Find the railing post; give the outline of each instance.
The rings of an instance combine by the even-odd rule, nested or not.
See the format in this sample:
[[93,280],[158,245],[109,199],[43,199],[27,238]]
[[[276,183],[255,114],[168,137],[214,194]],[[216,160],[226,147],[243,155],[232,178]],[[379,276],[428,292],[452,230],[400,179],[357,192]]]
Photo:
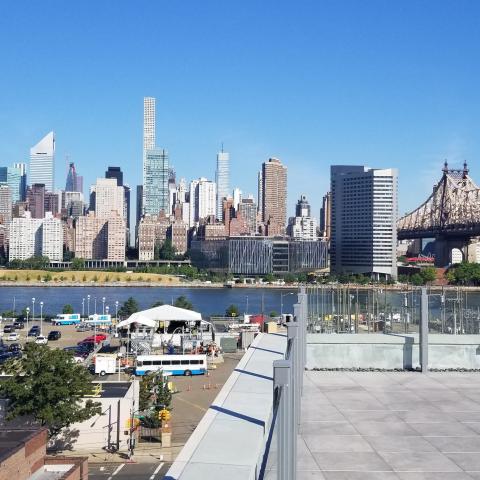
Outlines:
[[303,385],[303,374],[306,364],[306,357],[307,337],[308,315],[308,298],[306,293],[305,287],[301,287],[300,292],[298,295],[298,300],[301,306],[299,318],[299,325],[300,331],[299,335],[300,339],[301,359],[301,378],[300,376],[301,393],[302,395]]
[[422,287],[421,292],[421,311],[420,334],[420,361],[421,369],[422,373],[428,373],[428,338],[429,328],[428,324],[429,310],[428,312],[429,307],[427,291],[426,287]]
[[[300,404],[301,394],[300,390],[301,386],[300,382],[301,368],[301,354],[300,347],[299,324],[295,321],[286,322],[287,330],[287,339],[292,342],[292,349],[290,352],[290,357],[287,359],[292,361],[292,389],[294,400],[294,404],[293,404],[296,423],[300,424]],[[294,313],[301,307],[298,304],[294,306]]]
[[[273,364],[274,379],[273,383],[274,395],[279,395],[279,400],[277,418],[277,480],[296,480],[296,453],[294,447],[294,441],[296,444],[296,423],[293,408],[292,381],[292,364],[291,360],[275,360]],[[295,431],[295,438],[292,436]]]

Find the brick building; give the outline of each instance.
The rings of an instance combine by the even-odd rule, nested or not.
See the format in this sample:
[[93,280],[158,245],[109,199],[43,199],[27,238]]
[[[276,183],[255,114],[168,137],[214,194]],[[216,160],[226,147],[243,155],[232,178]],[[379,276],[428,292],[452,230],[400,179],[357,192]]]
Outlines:
[[60,456],[50,457],[46,456],[47,434],[47,429],[4,428],[0,430],[0,479],[25,480],[32,478],[52,478],[66,480],[88,480],[88,459],[84,457],[64,457]]

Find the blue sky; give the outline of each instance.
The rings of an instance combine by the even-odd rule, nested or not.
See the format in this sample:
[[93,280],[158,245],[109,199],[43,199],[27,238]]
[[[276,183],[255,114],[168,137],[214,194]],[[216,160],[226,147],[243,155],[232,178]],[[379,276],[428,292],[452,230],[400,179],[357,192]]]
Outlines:
[[222,141],[231,155],[231,185],[256,194],[256,173],[264,159],[275,155],[288,166],[289,213],[301,192],[307,194],[316,213],[329,183],[330,164],[366,164],[373,167],[399,167],[400,214],[415,207],[427,197],[446,157],[453,164],[469,161],[473,178],[480,182],[480,28],[480,3],[475,1],[332,1],[209,1],[121,0],[68,2],[46,0],[41,2],[17,0],[0,5],[0,165],[27,160],[30,147],[52,128],[57,136],[57,186],[63,186],[66,173],[65,154],[69,154],[88,185],[110,165],[122,166],[127,183],[135,185],[141,181],[143,95],[157,97],[157,144],[168,149],[179,178],[214,177],[215,155]]

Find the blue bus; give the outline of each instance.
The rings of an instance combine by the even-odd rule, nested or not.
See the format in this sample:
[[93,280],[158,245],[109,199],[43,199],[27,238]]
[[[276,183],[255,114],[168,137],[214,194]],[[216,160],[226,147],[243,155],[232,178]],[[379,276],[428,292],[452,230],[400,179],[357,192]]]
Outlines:
[[200,375],[207,373],[207,362],[206,355],[187,355],[141,355],[136,357],[135,374],[140,376],[145,374],[162,370],[164,375],[168,376],[173,375],[181,375],[185,376]]

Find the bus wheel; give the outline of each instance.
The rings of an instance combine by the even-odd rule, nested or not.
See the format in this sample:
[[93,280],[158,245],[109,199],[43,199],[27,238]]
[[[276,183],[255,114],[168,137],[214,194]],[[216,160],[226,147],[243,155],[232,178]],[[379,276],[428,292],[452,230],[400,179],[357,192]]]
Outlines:
[[187,376],[191,376],[192,374],[193,373],[189,370],[185,370],[184,375]]
[[105,376],[106,374],[106,372],[102,370],[100,373],[100,376]]

